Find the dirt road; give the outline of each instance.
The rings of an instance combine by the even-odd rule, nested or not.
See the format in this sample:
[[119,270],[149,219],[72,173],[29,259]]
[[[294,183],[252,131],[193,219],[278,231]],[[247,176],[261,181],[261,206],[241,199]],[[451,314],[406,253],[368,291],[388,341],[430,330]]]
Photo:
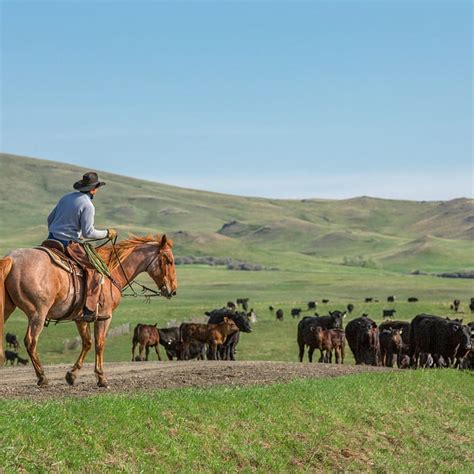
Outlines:
[[92,364],[86,364],[80,374],[75,386],[71,387],[66,384],[65,375],[70,366],[66,365],[51,365],[44,368],[49,381],[49,387],[39,389],[36,385],[36,379],[32,367],[5,367],[0,369],[0,398],[26,398],[36,400],[55,399],[70,396],[90,396],[107,393],[122,393],[162,389],[190,387],[207,387],[219,385],[238,386],[256,384],[267,384],[291,381],[295,379],[332,377],[372,371],[392,370],[382,368],[361,366],[326,364],[317,364],[256,361],[229,362],[207,361],[189,361],[185,362],[144,362],[112,363],[106,364],[106,372],[109,382],[109,389],[97,388]]

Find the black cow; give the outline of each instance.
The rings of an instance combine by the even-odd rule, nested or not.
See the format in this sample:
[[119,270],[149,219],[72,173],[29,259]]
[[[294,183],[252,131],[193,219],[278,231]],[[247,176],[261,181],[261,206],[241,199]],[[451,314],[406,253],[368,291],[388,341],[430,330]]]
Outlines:
[[411,303],[418,302],[418,298],[416,297],[410,297],[406,300]]
[[300,308],[294,308],[292,309],[291,310],[291,316],[294,318],[298,318],[300,315],[302,311],[302,309]]
[[456,299],[453,301],[452,308],[455,312],[458,312],[459,310],[460,304],[460,300],[458,299]]
[[[313,353],[316,347],[315,344],[315,340],[312,328],[320,327],[323,329],[342,329],[343,325],[343,319],[347,312],[333,311],[335,312],[329,312],[329,315],[318,317],[312,317],[306,316],[298,323],[297,341],[299,348],[299,359],[301,363],[303,361],[305,346],[309,346],[308,355],[310,363],[312,360]],[[323,359],[323,354],[321,350],[320,363]]]
[[364,303],[369,303],[373,302],[373,297],[366,297],[364,301],[366,302]]
[[326,304],[330,302],[330,300],[328,299],[322,299],[322,303]]
[[16,350],[18,351],[19,347],[19,342],[16,335],[11,333],[7,333],[6,336],[6,340],[8,347],[12,347]]
[[474,298],[472,298],[471,297],[469,306],[471,313],[474,312]]
[[474,321],[468,323],[467,326],[470,332],[471,336],[471,345],[472,345],[471,349],[469,353],[465,358],[461,366],[461,368],[468,369],[474,369]]
[[269,307],[269,311],[272,312],[274,311],[274,308],[271,304]]
[[278,309],[276,312],[276,319],[282,321],[283,321],[284,315],[284,313],[282,309]]
[[250,325],[249,315],[243,312],[233,311],[229,311],[227,307],[204,313],[209,317],[208,324],[218,324],[224,322],[225,316],[233,321],[240,330],[229,336],[219,350],[219,356],[220,360],[235,360],[236,347],[240,339],[240,332],[244,332],[248,333],[252,332],[251,323]]
[[392,318],[396,312],[396,310],[394,309],[383,309],[383,318]]
[[237,306],[242,306],[242,307],[244,311],[248,311],[248,306],[249,298],[239,298],[236,300]]
[[359,317],[349,322],[346,327],[346,338],[350,348],[354,355],[356,364],[376,365],[380,365],[380,354],[379,333],[376,322],[366,317]]
[[352,304],[348,304],[347,307],[347,311],[350,315],[352,313],[354,309],[354,305]]
[[425,314],[419,314],[411,321],[410,338],[410,348],[411,362],[414,367],[418,366],[420,353],[431,353],[435,363],[439,367],[439,357],[441,356],[450,367],[454,363],[456,367],[461,364],[466,355],[468,354],[472,347],[470,330],[468,326],[463,326],[461,322],[457,320],[454,321],[433,315]]
[[317,302],[315,301],[311,301],[309,302],[308,303],[308,310],[316,309],[317,307]]
[[396,299],[396,297],[392,295],[393,296],[388,296],[387,298],[387,302],[394,303]]
[[226,304],[227,308],[229,308],[233,310],[236,310],[237,308],[236,304],[234,302],[230,301]]
[[18,354],[18,353],[12,351],[6,350],[5,353],[5,366],[9,360],[13,366],[15,360],[17,361],[17,365],[21,364],[23,365],[27,365],[29,360],[21,358]]
[[[178,360],[182,360],[181,342],[180,341],[179,327],[172,327],[168,328],[162,328],[158,329],[160,338],[159,342],[165,349],[168,359],[172,361],[175,357]],[[198,341],[192,341],[189,350],[189,359],[195,359],[204,360],[205,356],[206,345]]]

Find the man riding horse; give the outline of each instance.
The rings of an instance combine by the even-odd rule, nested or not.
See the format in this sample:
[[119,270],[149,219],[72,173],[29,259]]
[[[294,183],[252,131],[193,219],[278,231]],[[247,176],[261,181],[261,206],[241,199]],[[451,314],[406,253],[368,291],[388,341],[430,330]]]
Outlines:
[[96,319],[102,279],[101,275],[90,262],[83,246],[80,242],[81,239],[113,239],[118,235],[115,229],[100,230],[94,229],[95,208],[92,201],[98,190],[107,183],[99,180],[97,173],[93,172],[84,173],[82,180],[75,182],[73,186],[76,191],[63,196],[48,216],[48,239],[60,242],[64,247],[66,253],[81,266],[85,273],[86,279],[86,295],[82,318],[86,322],[92,322]]

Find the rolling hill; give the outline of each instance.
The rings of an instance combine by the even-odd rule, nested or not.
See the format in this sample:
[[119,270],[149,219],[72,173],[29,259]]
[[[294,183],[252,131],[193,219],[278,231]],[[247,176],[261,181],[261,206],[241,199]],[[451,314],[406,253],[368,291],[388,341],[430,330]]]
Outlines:
[[[279,268],[317,270],[322,266],[333,265],[335,270],[346,260],[359,256],[384,269],[405,272],[417,269],[428,272],[474,269],[474,200],[462,198],[449,201],[419,202],[360,197],[344,200],[307,199],[301,200],[282,200],[234,196],[181,188],[122,176],[100,171],[108,186],[97,196],[97,228],[116,227],[122,236],[129,232],[140,234],[166,232],[174,237],[177,255],[230,256],[237,259]],[[72,165],[0,153],[0,251],[4,253],[13,248],[37,244],[46,234],[46,217],[61,195],[71,190],[72,183],[86,170]]]

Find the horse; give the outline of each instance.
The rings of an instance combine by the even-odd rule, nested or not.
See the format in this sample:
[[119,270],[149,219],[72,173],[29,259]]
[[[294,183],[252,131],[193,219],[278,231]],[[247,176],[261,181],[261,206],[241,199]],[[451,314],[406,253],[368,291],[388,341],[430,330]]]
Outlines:
[[[76,362],[66,375],[66,380],[69,385],[74,385],[78,373],[82,367],[86,356],[92,345],[92,341],[88,323],[79,319],[83,310],[82,305],[74,304],[76,291],[83,297],[85,293],[84,282],[80,280],[78,289],[71,284],[71,275],[62,268],[52,263],[49,255],[40,249],[24,248],[14,250],[0,260],[0,366],[4,361],[4,324],[17,306],[28,317],[28,326],[24,340],[25,346],[32,362],[40,387],[47,386],[48,382],[39,358],[37,349],[38,339],[44,327],[46,320],[74,320],[82,341],[82,350]],[[109,244],[98,249],[99,254],[108,266],[111,278],[107,278],[103,281],[97,313],[98,317],[94,324],[95,350],[95,373],[99,387],[107,387],[108,383],[103,371],[105,340],[113,312],[120,303],[123,288],[139,274],[145,272],[152,278],[163,296],[169,299],[176,295],[177,285],[176,269],[172,249],[173,243],[165,235],[140,237],[132,235],[114,245]]]

